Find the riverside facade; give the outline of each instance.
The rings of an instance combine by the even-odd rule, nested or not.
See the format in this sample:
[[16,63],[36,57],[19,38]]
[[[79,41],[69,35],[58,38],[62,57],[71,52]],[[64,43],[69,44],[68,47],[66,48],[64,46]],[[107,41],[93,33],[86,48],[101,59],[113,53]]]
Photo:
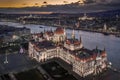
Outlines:
[[34,39],[29,42],[29,55],[31,58],[35,58],[37,61],[42,62],[43,62],[50,59],[55,58],[59,58],[63,60],[72,66],[72,70],[76,73],[82,77],[84,77],[91,74],[95,74],[95,75],[100,73],[107,68],[107,54],[105,50],[100,50],[96,47],[95,49],[91,50],[87,49],[83,46],[81,37],[78,39],[75,38],[74,29],[71,36],[72,37],[68,39],[66,33],[65,29],[59,27],[54,31],[51,30],[49,31],[44,30],[44,32],[38,33],[33,34],[32,37]]

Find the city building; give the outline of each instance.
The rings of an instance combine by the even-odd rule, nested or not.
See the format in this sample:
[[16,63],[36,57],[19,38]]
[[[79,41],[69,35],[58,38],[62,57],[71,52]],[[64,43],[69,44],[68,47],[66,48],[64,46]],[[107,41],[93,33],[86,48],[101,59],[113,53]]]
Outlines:
[[88,17],[86,13],[85,12],[83,17],[79,17],[79,20],[84,20],[82,21],[87,20],[92,20],[96,18],[94,17]]
[[25,27],[19,28],[11,26],[4,25],[0,25],[0,41],[1,39],[4,43],[9,42],[11,42],[17,39],[18,39],[22,36],[26,36],[30,35],[30,29],[29,29]]
[[79,39],[76,39],[74,29],[71,36],[71,38],[67,38],[66,32],[65,29],[59,27],[54,31],[46,31],[39,33],[33,34],[32,36],[33,38],[34,39],[29,42],[29,57],[36,59],[39,62],[44,62],[50,59],[55,58],[59,58],[63,60],[72,66],[72,71],[76,73],[82,77],[84,77],[88,75],[93,74],[95,75],[100,73],[107,68],[107,54],[105,50],[99,50],[96,46],[96,48],[92,50],[86,49],[88,48],[83,47],[81,35]]

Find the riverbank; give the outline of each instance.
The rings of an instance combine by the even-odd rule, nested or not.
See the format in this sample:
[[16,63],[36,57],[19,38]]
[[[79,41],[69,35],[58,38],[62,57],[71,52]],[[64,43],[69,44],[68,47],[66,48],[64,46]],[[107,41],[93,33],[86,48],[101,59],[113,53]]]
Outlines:
[[[76,28],[68,26],[63,26],[64,28],[72,30],[74,29],[75,30],[79,30],[83,31],[90,32],[100,33],[104,35],[114,35],[116,37],[120,37],[120,32],[113,32],[100,30],[96,30],[83,28],[78,28],[74,27]],[[59,27],[63,27],[61,25],[57,26],[49,25],[45,25],[45,23],[44,26],[46,26]],[[39,24],[36,24],[36,25],[40,25]],[[43,25],[44,24],[40,24],[41,25]],[[41,26],[40,28],[42,28]]]
[[[85,47],[92,50],[93,49],[94,49],[97,45],[99,49],[104,49],[105,46],[107,52],[108,58],[108,60],[112,63],[114,68],[116,68],[120,70],[120,61],[119,63],[120,58],[120,54],[118,54],[120,51],[120,46],[119,48],[120,42],[120,38],[119,38],[112,36],[106,36],[100,33],[96,33],[92,32],[79,30],[75,30],[76,39],[77,38],[79,39],[80,34],[82,38],[82,42],[84,46]],[[36,24],[26,24],[24,25],[20,23],[8,22],[9,23],[5,22],[0,22],[0,24],[8,24],[9,26],[22,27],[23,27],[23,26],[28,28],[31,29],[31,33],[38,33],[44,31],[44,29],[49,30],[54,30],[56,29],[55,25],[54,27],[52,26],[34,25]],[[68,36],[69,39],[71,37],[72,29],[66,29],[66,33]],[[40,26],[44,27],[42,28],[40,28]]]
[[[41,25],[53,27],[65,27],[67,29],[74,30],[72,29],[79,30],[89,32],[101,33],[102,34],[107,36],[108,35],[114,35],[116,37],[120,37],[120,32],[113,32],[100,30],[96,30],[84,28],[75,28],[77,27],[74,28],[73,26],[59,25],[58,26],[52,25],[43,24],[37,23],[27,23],[22,25],[25,25],[23,26],[30,24],[37,25]],[[8,22],[19,23],[19,22],[12,21],[8,21]],[[39,28],[44,28],[40,26]],[[3,21],[1,22],[5,22],[7,21]]]

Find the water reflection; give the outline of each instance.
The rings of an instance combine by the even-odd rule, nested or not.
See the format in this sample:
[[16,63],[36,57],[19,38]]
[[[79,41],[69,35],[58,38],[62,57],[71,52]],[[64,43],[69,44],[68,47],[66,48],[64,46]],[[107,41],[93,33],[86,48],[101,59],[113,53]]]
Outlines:
[[[83,31],[75,30],[76,38],[79,38],[80,35],[82,37],[82,41],[84,45],[84,47],[91,49],[96,48],[94,47],[98,46],[98,48],[103,49],[105,47],[107,51],[108,55],[108,60],[112,62],[113,66],[118,69],[120,69],[120,38],[115,37],[110,35],[111,36],[106,36],[102,34],[98,33],[88,32]],[[5,23],[7,22],[0,22],[0,24],[6,24],[12,26],[18,27],[22,27],[24,26],[31,29],[31,33],[35,33],[40,32],[45,30],[43,29],[48,30],[52,30],[50,29],[54,30],[56,29],[55,27],[51,27],[45,26],[39,25],[29,24],[23,25],[19,23],[15,23],[9,22]],[[67,29],[66,31],[69,38],[70,37],[71,37],[72,30]],[[42,28],[40,28],[40,26],[44,27]]]

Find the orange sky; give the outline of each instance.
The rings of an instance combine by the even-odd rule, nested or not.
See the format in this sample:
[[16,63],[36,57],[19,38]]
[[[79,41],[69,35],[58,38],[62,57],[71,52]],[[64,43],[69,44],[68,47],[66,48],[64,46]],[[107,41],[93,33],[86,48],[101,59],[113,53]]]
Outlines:
[[65,2],[63,1],[67,1],[69,3],[78,1],[79,0],[0,0],[0,7],[20,7],[33,6],[41,6],[44,1],[45,1],[49,4],[62,4]]

